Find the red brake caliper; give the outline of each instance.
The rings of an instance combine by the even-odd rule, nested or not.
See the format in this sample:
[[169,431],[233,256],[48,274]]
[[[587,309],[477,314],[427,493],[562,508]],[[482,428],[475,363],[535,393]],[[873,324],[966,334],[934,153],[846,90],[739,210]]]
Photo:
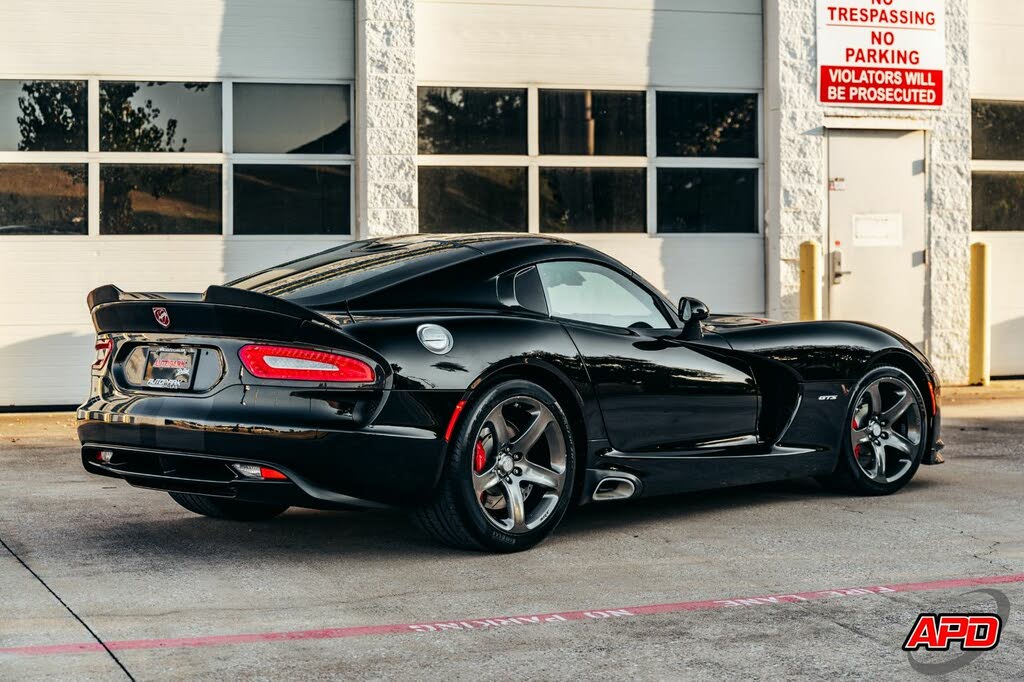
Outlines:
[[487,455],[482,442],[483,441],[477,440],[474,451],[473,466],[474,472],[478,474],[484,471],[486,464]]

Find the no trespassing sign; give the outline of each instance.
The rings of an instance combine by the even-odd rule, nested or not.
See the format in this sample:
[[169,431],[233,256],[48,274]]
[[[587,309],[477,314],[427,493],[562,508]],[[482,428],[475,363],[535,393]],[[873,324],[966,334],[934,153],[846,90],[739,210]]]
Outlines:
[[944,0],[817,0],[817,51],[819,103],[841,106],[874,107],[935,108],[942,107],[945,63],[945,31]]

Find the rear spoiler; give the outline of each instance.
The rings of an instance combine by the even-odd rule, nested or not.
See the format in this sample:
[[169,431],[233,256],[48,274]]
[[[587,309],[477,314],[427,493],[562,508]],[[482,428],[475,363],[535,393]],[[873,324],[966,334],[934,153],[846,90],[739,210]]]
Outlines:
[[311,320],[317,320],[327,324],[333,324],[331,320],[305,307],[274,296],[232,287],[211,285],[201,294],[188,293],[124,292],[111,283],[95,289],[88,294],[87,301],[90,311],[100,306],[120,302],[154,302],[164,301],[182,303],[193,302],[256,309]]
[[[97,332],[137,332],[169,330],[173,332],[221,334],[236,334],[243,331],[260,331],[276,337],[294,335],[303,324],[311,323],[337,330],[340,325],[329,318],[308,308],[274,296],[226,286],[210,286],[202,294],[188,293],[125,292],[110,284],[95,289],[88,294],[87,300]],[[169,325],[158,323],[154,311],[161,308],[168,314]]]

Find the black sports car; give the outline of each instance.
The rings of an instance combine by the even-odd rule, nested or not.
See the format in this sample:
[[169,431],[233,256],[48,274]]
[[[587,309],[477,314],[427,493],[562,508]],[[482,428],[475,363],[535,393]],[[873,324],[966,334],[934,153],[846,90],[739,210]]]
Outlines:
[[291,506],[322,508],[392,505],[410,507],[422,528],[441,541],[460,547],[504,551],[527,549],[550,533],[571,505],[810,476],[855,494],[891,494],[909,482],[920,464],[939,463],[939,386],[928,360],[907,341],[884,329],[852,322],[773,323],[760,319],[709,315],[706,305],[686,297],[675,306],[622,263],[574,242],[538,235],[423,236],[357,241],[194,294],[125,293],[110,284],[90,292],[88,302],[98,335],[90,398],[77,411],[83,464],[88,471],[167,492],[183,507],[208,516],[250,520],[273,517]]

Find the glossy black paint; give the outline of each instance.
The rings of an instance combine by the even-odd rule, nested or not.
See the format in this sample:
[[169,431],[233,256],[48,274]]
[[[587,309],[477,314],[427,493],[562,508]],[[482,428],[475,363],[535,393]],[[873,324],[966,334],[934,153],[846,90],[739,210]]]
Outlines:
[[[928,397],[928,381],[939,391],[931,365],[911,344],[884,329],[847,322],[786,323],[713,315],[698,326],[683,327],[677,307],[613,258],[571,242],[540,235],[473,235],[449,237],[423,236],[356,242],[194,294],[125,293],[109,285],[90,293],[89,304],[98,334],[114,342],[110,362],[93,374],[91,395],[78,411],[84,467],[94,473],[120,477],[135,485],[313,507],[371,504],[413,505],[430,499],[445,462],[445,433],[457,402],[472,399],[482,386],[509,376],[541,383],[558,398],[573,425],[581,456],[579,500],[586,502],[602,473],[619,472],[636,478],[640,494],[647,495],[826,473],[834,469],[851,393],[868,368],[883,362],[907,369]],[[602,263],[633,279],[655,296],[672,327],[665,329],[619,329],[551,319],[530,267],[539,261],[562,259]],[[252,377],[239,362],[238,349],[250,342],[273,342],[329,350],[360,358],[375,368],[375,380],[362,385],[271,381]],[[132,387],[123,362],[140,346],[202,349],[208,379],[199,390],[173,391]],[[416,329],[427,322],[449,329],[455,346],[444,356],[428,352],[417,340]],[[288,475],[288,483],[242,480],[226,466],[234,462],[271,465]],[[113,463],[101,464],[94,454],[102,448],[115,450]],[[164,329],[152,311],[155,306],[166,308],[171,323]],[[939,421],[936,413],[930,434],[936,448]]]

